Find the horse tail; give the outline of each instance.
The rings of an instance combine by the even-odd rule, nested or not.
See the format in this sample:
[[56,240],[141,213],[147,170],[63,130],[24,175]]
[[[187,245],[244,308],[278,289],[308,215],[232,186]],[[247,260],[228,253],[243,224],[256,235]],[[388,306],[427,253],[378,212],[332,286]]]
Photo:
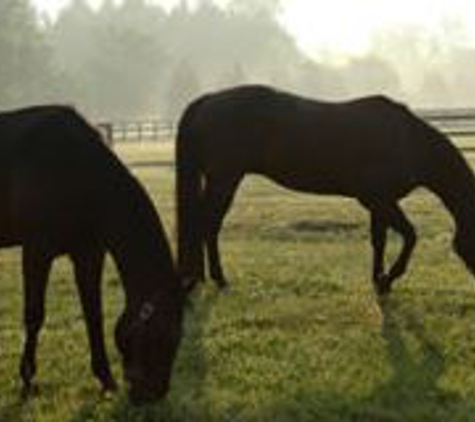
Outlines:
[[201,145],[194,126],[194,118],[201,102],[201,100],[190,103],[179,120],[175,154],[176,170],[176,214],[177,254],[178,268],[181,276],[185,282],[193,284],[200,279],[204,279],[204,258],[202,226],[202,186]]

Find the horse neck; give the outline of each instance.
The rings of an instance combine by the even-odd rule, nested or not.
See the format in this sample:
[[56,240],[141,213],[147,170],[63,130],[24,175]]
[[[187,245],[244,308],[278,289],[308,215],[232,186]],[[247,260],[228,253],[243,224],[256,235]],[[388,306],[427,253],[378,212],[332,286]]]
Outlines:
[[151,203],[146,195],[141,195],[143,200],[136,200],[129,198],[119,204],[112,205],[113,212],[109,213],[105,227],[105,238],[106,246],[113,257],[122,280],[126,299],[126,304],[128,308],[139,305],[145,301],[150,299],[160,290],[170,292],[179,288],[171,253],[161,222]]
[[445,206],[453,216],[457,230],[464,231],[473,231],[472,226],[475,226],[475,177],[470,167],[458,149],[447,139],[441,134],[440,137],[433,146],[433,151],[427,155],[430,162],[427,180],[427,187],[435,193],[442,201]]

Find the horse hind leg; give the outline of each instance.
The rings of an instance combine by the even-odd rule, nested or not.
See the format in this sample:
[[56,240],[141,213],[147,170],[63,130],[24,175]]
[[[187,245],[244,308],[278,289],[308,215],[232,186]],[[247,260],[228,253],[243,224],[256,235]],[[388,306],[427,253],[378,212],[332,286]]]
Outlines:
[[204,225],[205,229],[204,233],[209,265],[209,271],[211,276],[218,288],[223,289],[229,286],[223,269],[221,261],[218,237],[226,214],[230,207],[239,183],[242,178],[242,175],[227,176],[223,175],[220,177],[207,177],[204,192]]
[[37,244],[26,244],[23,249],[22,262],[24,289],[24,321],[26,333],[26,337],[20,364],[20,374],[23,383],[22,392],[22,397],[27,398],[36,391],[33,383],[33,379],[36,373],[36,353],[39,334],[44,322],[45,316],[45,299],[47,282],[53,259],[53,255],[46,252],[46,249]]
[[94,374],[101,384],[103,392],[114,391],[117,389],[117,385],[112,375],[108,358],[104,339],[103,314],[101,296],[101,282],[105,251],[100,248],[92,246],[88,246],[71,254],[71,257],[74,265],[75,279],[86,324],[87,333],[91,352],[91,367]]

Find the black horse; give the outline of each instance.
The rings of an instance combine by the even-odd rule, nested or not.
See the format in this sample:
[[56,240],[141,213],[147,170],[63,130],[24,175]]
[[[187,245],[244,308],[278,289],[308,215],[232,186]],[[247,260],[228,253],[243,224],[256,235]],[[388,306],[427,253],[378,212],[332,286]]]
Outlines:
[[173,361],[180,341],[184,295],[162,225],[151,201],[139,183],[104,144],[98,132],[71,108],[58,106],[40,106],[0,114],[0,247],[21,245],[24,282],[24,321],[26,328],[26,338],[20,369],[25,396],[32,391],[36,365],[36,349],[39,332],[44,320],[44,304],[47,281],[53,258],[66,253],[74,263],[75,277],[85,317],[90,345],[92,370],[105,390],[115,390],[116,384],[111,373],[104,343],[100,280],[105,253],[110,252],[116,263],[122,279],[125,293],[125,310],[116,326],[116,342],[123,359],[125,378],[130,382],[130,397],[134,402],[149,401],[162,397],[168,391]]
[[[437,194],[455,219],[456,229],[454,248],[471,271],[475,270],[475,180],[472,172],[461,154],[446,136],[420,119],[404,106],[382,96],[368,97],[340,103],[321,102],[278,91],[264,86],[243,86],[203,96],[190,104],[181,118],[176,149],[177,185],[178,266],[184,277],[188,277],[191,286],[204,277],[204,246],[208,250],[210,275],[221,288],[227,285],[220,261],[217,236],[238,185],[247,172],[264,175],[288,188],[313,193],[342,195],[355,198],[369,210],[371,218],[371,239],[374,252],[373,279],[376,291],[380,294],[388,293],[394,280],[404,273],[416,242],[415,230],[397,202],[418,186],[423,186]],[[384,252],[388,227],[401,234],[404,241],[401,253],[387,272],[384,268]]]

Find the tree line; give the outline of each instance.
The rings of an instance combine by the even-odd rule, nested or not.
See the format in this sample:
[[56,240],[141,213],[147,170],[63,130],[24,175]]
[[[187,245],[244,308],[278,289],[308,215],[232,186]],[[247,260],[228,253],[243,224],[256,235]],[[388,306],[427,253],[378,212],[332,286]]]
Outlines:
[[421,104],[445,106],[469,104],[475,97],[475,83],[471,74],[475,64],[475,50],[467,45],[444,50],[438,40],[414,31],[403,31],[388,33],[375,40],[373,51],[366,56],[352,59],[340,66],[311,60],[300,51],[295,41],[278,22],[279,0],[230,0],[225,7],[218,6],[211,0],[200,0],[192,7],[184,0],[170,10],[145,0],[104,1],[99,9],[92,9],[87,0],[72,0],[53,21],[38,14],[29,0],[1,0],[0,5],[0,108],[4,109],[33,103],[56,102],[74,105],[94,118],[114,119],[161,115],[174,119],[190,99],[204,91],[242,83],[268,83],[303,94],[324,99],[337,99],[372,93],[384,93]]

